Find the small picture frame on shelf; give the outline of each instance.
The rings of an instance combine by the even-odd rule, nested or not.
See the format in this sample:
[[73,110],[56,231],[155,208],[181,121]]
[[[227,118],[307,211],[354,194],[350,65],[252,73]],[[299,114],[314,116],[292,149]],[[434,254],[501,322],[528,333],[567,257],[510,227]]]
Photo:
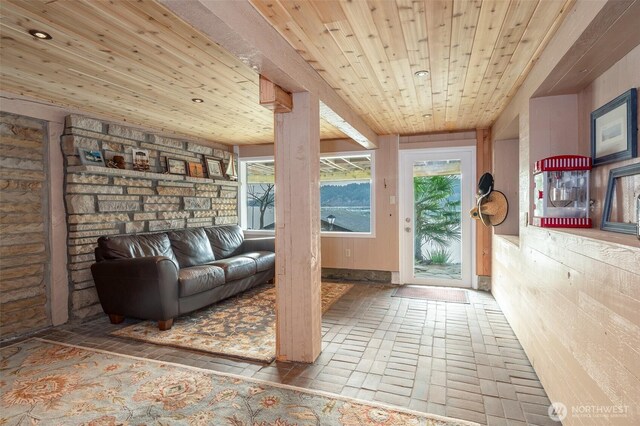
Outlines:
[[198,162],[189,162],[188,165],[188,173],[190,177],[194,177],[203,178],[205,177],[204,173],[204,169],[202,164]]
[[637,157],[637,89],[633,88],[591,113],[591,154],[594,166]]
[[635,234],[637,227],[638,213],[635,209],[636,199],[639,195],[640,181],[640,162],[616,168],[610,170],[609,175],[606,196],[602,215],[601,230],[630,234]]
[[205,157],[205,161],[207,170],[207,174],[209,178],[213,179],[220,178],[224,178],[223,165],[222,160],[219,158],[209,157]]
[[143,149],[133,148],[132,153],[133,169],[139,171],[149,171],[150,169],[149,155],[149,151]]
[[165,157],[166,167],[167,173],[171,174],[182,175],[187,175],[187,165],[186,161],[178,159],[171,158],[169,157]]
[[103,156],[101,152],[97,150],[90,150],[78,148],[78,153],[82,165],[89,165],[96,166],[105,167],[105,162]]

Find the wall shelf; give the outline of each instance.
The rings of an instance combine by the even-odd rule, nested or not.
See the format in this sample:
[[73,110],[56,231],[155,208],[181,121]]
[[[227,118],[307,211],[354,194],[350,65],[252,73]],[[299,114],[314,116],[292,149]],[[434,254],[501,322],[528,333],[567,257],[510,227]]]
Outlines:
[[169,181],[178,181],[198,183],[205,183],[233,187],[238,187],[238,182],[234,181],[219,179],[199,178],[180,175],[148,172],[133,170],[120,169],[96,166],[81,165],[83,166],[73,166],[67,167],[67,173],[85,173],[112,176],[138,178],[145,179]]

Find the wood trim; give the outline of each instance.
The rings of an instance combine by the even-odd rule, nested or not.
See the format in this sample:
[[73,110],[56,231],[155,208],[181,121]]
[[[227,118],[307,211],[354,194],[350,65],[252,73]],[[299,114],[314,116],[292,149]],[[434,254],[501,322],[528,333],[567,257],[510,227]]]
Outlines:
[[[492,229],[481,224],[476,224],[476,274],[479,276],[491,276],[491,259],[492,237]],[[492,172],[492,148],[491,133],[490,129],[477,129],[476,134],[476,171],[478,180],[485,172]]]
[[293,106],[293,102],[291,94],[285,91],[280,87],[262,75],[259,76],[259,104],[276,113],[284,113],[291,112]]

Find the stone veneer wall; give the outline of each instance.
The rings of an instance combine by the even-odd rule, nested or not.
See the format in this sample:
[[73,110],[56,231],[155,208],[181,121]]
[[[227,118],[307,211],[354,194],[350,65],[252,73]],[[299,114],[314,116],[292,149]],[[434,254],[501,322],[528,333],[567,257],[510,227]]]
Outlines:
[[[237,223],[237,183],[233,181],[207,179],[165,174],[165,156],[190,161],[203,161],[203,156],[219,157],[229,161],[230,154],[223,145],[206,146],[187,141],[150,134],[135,128],[112,124],[82,116],[72,115],[67,117],[65,133],[62,138],[62,147],[66,164],[65,195],[67,213],[70,292],[70,319],[81,319],[102,313],[90,269],[98,236],[106,235],[131,234],[223,224]],[[125,155],[126,170],[81,165],[77,152],[78,148],[102,151],[106,161],[115,155]],[[132,148],[149,150],[151,171],[145,172],[132,170]]]
[[49,288],[50,282],[48,180],[47,161],[47,127],[44,121],[0,112],[0,320],[0,339],[5,339],[32,332],[51,325]]

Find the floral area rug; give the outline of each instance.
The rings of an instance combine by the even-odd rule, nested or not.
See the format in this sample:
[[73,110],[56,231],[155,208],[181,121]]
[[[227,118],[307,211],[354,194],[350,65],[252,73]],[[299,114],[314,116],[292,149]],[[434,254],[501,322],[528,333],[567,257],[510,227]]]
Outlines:
[[0,349],[0,424],[79,425],[208,425],[225,426],[382,425],[471,425],[471,423],[366,403],[320,392],[316,392],[189,367],[92,350],[35,339],[31,339],[14,345]]
[[[267,285],[258,287],[201,310],[175,319],[173,327],[166,331],[159,331],[155,321],[144,321],[110,333],[113,335],[158,344],[198,350],[218,354],[271,363],[275,358],[275,286]],[[353,285],[347,284],[322,283],[321,297],[322,301],[322,312],[328,310],[330,306],[351,289]]]

